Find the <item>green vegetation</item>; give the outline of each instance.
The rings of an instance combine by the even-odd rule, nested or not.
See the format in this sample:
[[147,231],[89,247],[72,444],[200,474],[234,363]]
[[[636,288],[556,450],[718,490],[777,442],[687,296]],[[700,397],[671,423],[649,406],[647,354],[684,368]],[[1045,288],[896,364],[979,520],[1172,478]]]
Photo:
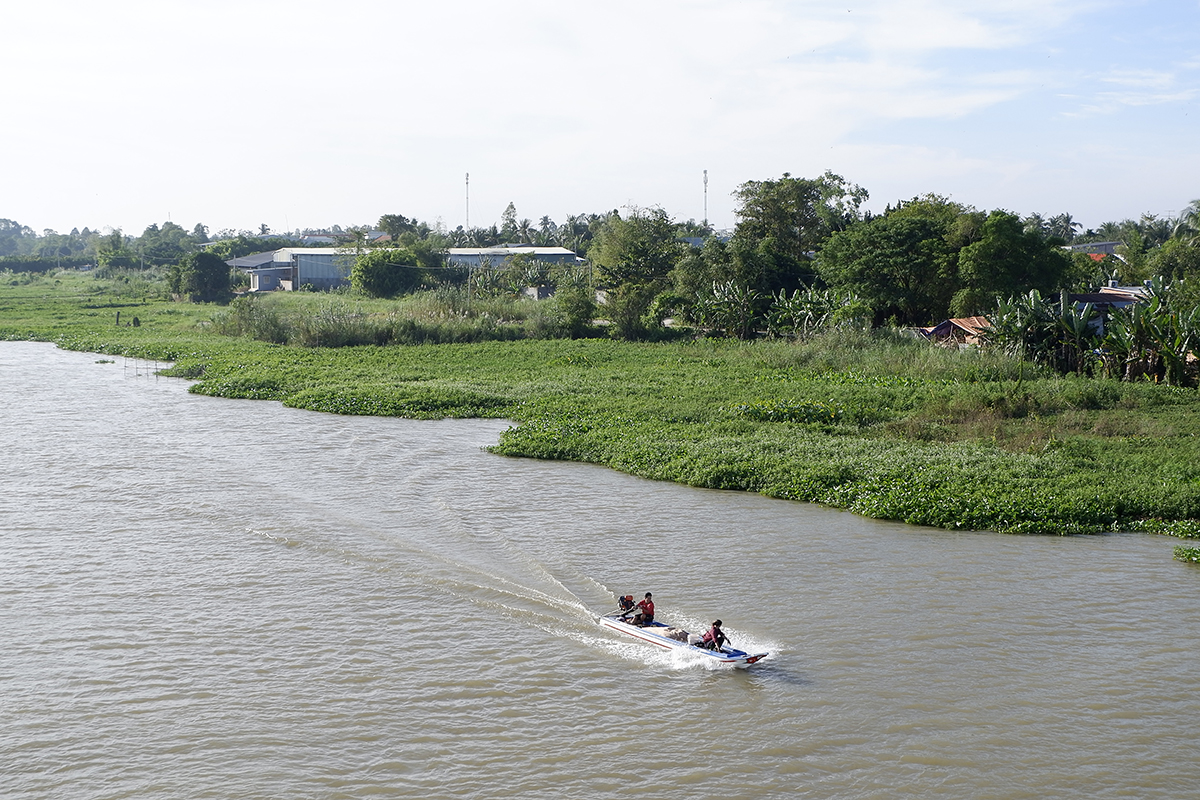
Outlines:
[[[1135,529],[1189,536],[1200,530],[1200,421],[1196,411],[1196,389],[1057,374],[1048,367],[1018,361],[998,350],[948,350],[892,332],[839,327],[794,340],[704,339],[656,343],[530,338],[524,335],[544,304],[513,304],[529,316],[492,322],[523,332],[516,341],[472,341],[404,346],[303,347],[232,333],[241,309],[108,293],[125,284],[90,273],[65,272],[0,278],[0,337],[52,340],[69,349],[174,360],[170,374],[195,380],[190,390],[212,396],[278,400],[290,406],[337,413],[434,418],[447,416],[508,418],[520,424],[505,432],[493,450],[503,455],[587,461],[654,479],[821,503],[874,517],[942,527],[1060,534]],[[434,325],[480,326],[480,316],[450,321],[450,310],[466,299],[446,290],[390,301],[291,292],[259,300],[289,332],[297,320],[327,317],[326,336],[340,323]]]
[[[828,171],[822,177],[746,181],[736,190],[738,225],[729,235],[653,208],[571,216],[562,224],[520,218],[510,202],[499,226],[448,231],[395,213],[380,216],[377,235],[366,225],[320,231],[354,255],[349,286],[329,293],[282,292],[211,305],[169,299],[224,300],[232,287],[225,259],[294,244],[294,239],[223,230],[210,243],[205,226],[152,225],[139,237],[90,231],[40,234],[1,219],[0,338],[42,338],[72,349],[175,361],[169,374],[194,380],[191,391],[216,396],[280,401],[289,406],[333,413],[415,417],[496,417],[516,421],[492,450],[503,455],[593,462],[647,478],[816,502],[874,517],[939,527],[1062,534],[1132,529],[1200,539],[1200,419],[1196,412],[1200,331],[1200,200],[1171,221],[1149,215],[1083,232],[1069,214],[1020,216],[1004,210],[981,211],[930,193],[889,207],[879,216],[861,210],[867,191]],[[902,334],[897,325],[935,324],[951,314],[988,314],[983,347],[951,351]],[[563,245],[589,261],[544,264],[530,251],[467,267],[445,265],[446,247],[512,244]],[[1069,296],[1113,279],[1148,286],[1140,303],[1104,311]],[[1067,242],[1106,244],[1095,253],[1064,251]],[[552,299],[532,302],[527,290],[553,289]],[[1180,547],[1175,557],[1196,561],[1198,548]],[[59,268],[96,263],[89,273]]]
[[1190,563],[1196,563],[1200,564],[1200,548],[1191,547],[1178,546],[1174,548],[1174,558],[1177,560]]

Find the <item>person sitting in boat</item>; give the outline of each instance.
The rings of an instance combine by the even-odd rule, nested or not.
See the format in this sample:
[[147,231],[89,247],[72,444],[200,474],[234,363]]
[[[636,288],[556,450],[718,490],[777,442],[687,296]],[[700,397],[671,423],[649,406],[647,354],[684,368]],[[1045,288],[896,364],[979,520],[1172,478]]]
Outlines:
[[632,624],[639,626],[645,626],[653,623],[655,607],[652,598],[652,593],[647,592],[643,600],[639,601],[636,606],[638,611],[633,618]]
[[633,600],[633,594],[623,596],[618,599],[618,609],[622,617],[626,616],[635,609],[635,604]]
[[709,630],[703,635],[702,642],[702,646],[707,649],[721,651],[728,640],[722,629],[722,621],[718,619],[713,622]]

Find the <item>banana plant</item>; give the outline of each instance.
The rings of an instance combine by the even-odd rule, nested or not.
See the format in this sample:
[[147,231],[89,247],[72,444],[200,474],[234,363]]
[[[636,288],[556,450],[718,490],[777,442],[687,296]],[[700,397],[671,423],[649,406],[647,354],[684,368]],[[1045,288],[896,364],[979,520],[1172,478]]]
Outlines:
[[731,281],[713,283],[710,295],[702,300],[699,305],[704,323],[724,330],[727,335],[748,340],[753,335],[758,317],[758,305],[763,297],[762,293],[747,286]]
[[1062,372],[1073,371],[1077,374],[1083,374],[1090,362],[1096,339],[1095,324],[1098,314],[1093,304],[1088,302],[1079,307],[1070,300],[1066,290],[1061,290],[1057,324],[1059,336],[1059,367]]

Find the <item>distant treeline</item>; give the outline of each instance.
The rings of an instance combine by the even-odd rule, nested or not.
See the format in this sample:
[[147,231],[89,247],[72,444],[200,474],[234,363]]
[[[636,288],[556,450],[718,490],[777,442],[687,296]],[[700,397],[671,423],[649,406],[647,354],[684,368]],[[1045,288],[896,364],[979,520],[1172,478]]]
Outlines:
[[70,268],[75,269],[89,267],[95,265],[95,258],[90,256],[42,257],[38,256],[0,256],[0,271],[43,273],[59,268]]
[[[472,297],[518,295],[530,288],[574,295],[582,320],[591,298],[601,297],[615,336],[639,339],[662,338],[666,320],[724,331],[726,335],[751,339],[782,327],[805,332],[822,316],[877,326],[931,326],[947,318],[993,314],[1000,304],[1035,291],[1044,297],[1092,291],[1106,282],[1137,286],[1161,278],[1175,310],[1200,307],[1200,200],[1194,200],[1174,219],[1151,215],[1086,229],[1069,214],[1023,216],[1004,209],[979,209],[933,193],[891,203],[879,214],[864,209],[868,190],[831,172],[809,179],[791,176],[745,182],[735,190],[737,225],[721,232],[702,222],[677,220],[666,209],[633,207],[568,216],[561,225],[545,215],[535,222],[508,203],[497,226],[449,229],[398,214],[383,214],[374,225],[332,226],[321,240],[355,254],[348,276],[354,291],[369,297],[394,297],[446,286],[466,288]],[[164,274],[179,275],[201,253],[221,260],[300,244],[296,236],[276,237],[264,224],[257,233],[221,231],[212,242],[204,225],[188,230],[172,222],[148,226],[139,238],[88,230],[39,234],[11,220],[0,220],[0,255],[36,258],[39,270],[52,259],[92,257],[99,268],[142,270],[160,266]],[[565,247],[587,261],[545,264],[532,249],[468,268],[449,269],[445,258],[450,247],[490,247],[503,244]]]

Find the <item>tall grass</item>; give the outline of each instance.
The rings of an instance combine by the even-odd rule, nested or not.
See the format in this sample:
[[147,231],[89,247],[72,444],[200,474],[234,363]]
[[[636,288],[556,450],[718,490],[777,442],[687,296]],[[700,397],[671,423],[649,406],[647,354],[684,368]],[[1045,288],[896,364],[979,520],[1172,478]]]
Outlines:
[[899,376],[919,380],[989,381],[1044,377],[1052,374],[1049,370],[1020,362],[999,352],[976,349],[964,350],[930,346],[929,342],[890,328],[863,331],[852,329],[830,331],[798,341],[768,340],[748,353],[772,369],[806,371],[819,373],[852,371],[869,376]]
[[[1078,533],[1132,528],[1153,519],[1163,531],[1192,530],[1200,519],[1200,417],[1197,390],[1052,375],[994,354],[939,349],[892,334],[841,333],[800,342],[708,340],[656,344],[533,338],[556,323],[553,304],[515,301],[523,317],[451,294],[390,302],[294,293],[230,304],[207,327],[197,324],[213,307],[94,298],[82,290],[92,278],[72,275],[23,286],[0,285],[0,337],[55,339],[74,349],[175,360],[174,374],[195,379],[193,391],[216,396],[273,399],[297,406],[341,413],[413,416],[503,416],[519,423],[503,435],[494,450],[505,455],[590,461],[649,478],[818,502],[877,517],[952,528],[987,528],[1017,532]],[[140,328],[115,327],[114,310],[127,310],[143,320]],[[373,346],[379,341],[432,345],[411,347]]]
[[240,297],[212,317],[213,332],[282,344],[334,348],[370,345],[409,345],[561,338],[571,333],[556,302],[499,297],[473,298],[464,287],[444,287],[411,295],[395,302],[367,301],[336,295],[309,295],[315,299],[297,300],[282,294]]

